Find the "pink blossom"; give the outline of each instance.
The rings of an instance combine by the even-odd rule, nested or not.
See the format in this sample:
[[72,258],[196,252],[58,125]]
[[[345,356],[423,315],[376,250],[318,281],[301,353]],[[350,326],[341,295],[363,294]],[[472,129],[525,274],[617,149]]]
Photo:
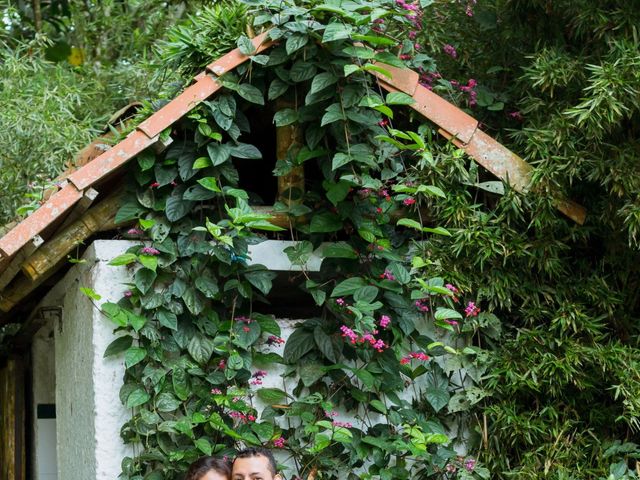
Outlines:
[[211,389],[211,394],[218,395],[222,394],[222,390],[221,390],[218,388],[215,388]]
[[472,458],[468,458],[464,463],[464,466],[467,471],[472,472],[474,469],[476,464],[476,460]]
[[358,340],[358,335],[351,329],[345,325],[341,325],[340,329],[342,333],[342,337],[345,337],[349,339],[352,344],[355,344]]
[[400,364],[402,365],[406,365],[407,364],[413,359],[421,361],[426,361],[430,360],[430,357],[423,352],[410,352],[409,354],[405,356],[400,360]]
[[480,312],[480,308],[476,306],[474,302],[469,302],[465,309],[465,313],[467,317],[473,317],[477,316]]
[[519,111],[513,111],[509,113],[508,116],[513,119],[520,122],[524,120],[522,113]]
[[346,302],[345,301],[343,298],[337,298],[335,301],[337,305],[342,306],[344,306]]
[[143,231],[137,228],[132,228],[128,230],[127,229],[127,234],[130,235],[139,235],[143,234]]
[[133,293],[131,290],[128,290],[124,292],[124,297],[128,298],[132,297]]
[[410,197],[403,200],[403,204],[406,206],[410,206],[415,204],[416,202],[415,198],[411,197]]
[[415,305],[419,311],[424,312],[425,312],[429,311],[429,307],[425,304],[429,301],[426,299],[420,299],[415,301]]
[[337,412],[333,412],[325,411],[324,413],[326,418],[334,418],[338,416],[338,414]]
[[386,329],[391,322],[391,318],[390,317],[386,315],[382,315],[379,322],[381,327]]
[[379,278],[388,280],[395,281],[396,279],[396,278],[388,269],[384,269],[386,270],[381,274],[380,274]]
[[352,428],[352,424],[349,422],[343,422],[334,420],[332,423],[334,427]]
[[267,345],[271,346],[284,344],[285,340],[284,339],[274,335],[270,335],[266,341]]
[[283,437],[276,438],[273,442],[274,447],[279,448],[284,448],[286,441]]
[[160,186],[159,182],[154,182],[150,184],[150,188],[156,188]]
[[413,30],[409,32],[408,36],[410,40],[414,40],[417,36],[417,31]]
[[413,57],[409,54],[402,54],[398,57],[402,60],[409,60]]
[[379,339],[377,340],[376,340],[371,344],[373,348],[377,350],[377,352],[382,353],[387,346],[384,341],[383,341]]
[[449,283],[444,286],[453,293],[459,293],[459,289],[453,285]]
[[222,370],[226,368],[226,361],[223,359],[221,359],[218,364],[218,368]]
[[256,420],[256,417],[254,415],[250,414],[248,415],[246,416],[248,417],[246,417],[248,421],[252,422]]
[[242,329],[245,333],[247,333],[251,331],[250,327],[246,326],[243,326]]
[[446,471],[449,473],[455,473],[457,470],[456,466],[452,464],[447,464],[446,467]]
[[451,44],[446,44],[443,48],[444,53],[455,59],[456,57],[457,59],[457,52],[454,46],[450,45]]
[[141,249],[141,253],[145,255],[159,255],[160,253],[160,251],[155,248],[151,247],[144,247]]

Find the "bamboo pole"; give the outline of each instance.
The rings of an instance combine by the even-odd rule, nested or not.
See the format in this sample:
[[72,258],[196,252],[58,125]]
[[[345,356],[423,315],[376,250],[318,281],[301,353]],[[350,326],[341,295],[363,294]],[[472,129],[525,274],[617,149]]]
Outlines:
[[77,246],[92,235],[98,232],[104,224],[112,222],[120,204],[120,195],[116,194],[109,197],[90,209],[80,218],[66,228],[27,259],[21,266],[23,272],[33,283],[45,274]]
[[[302,204],[303,202],[305,190],[305,182],[304,167],[301,165],[292,167],[291,172],[286,175],[278,177],[278,200],[289,207]],[[284,160],[289,156],[295,157],[303,144],[302,135],[302,131],[298,124],[276,127],[276,156],[277,160]],[[286,224],[278,226],[289,227],[292,221],[296,223],[300,221],[305,221],[304,217],[292,218],[283,214],[283,218],[276,217],[272,222],[276,221]],[[285,100],[279,99],[276,104],[278,110],[295,107],[295,103]],[[286,219],[286,223],[281,221]]]

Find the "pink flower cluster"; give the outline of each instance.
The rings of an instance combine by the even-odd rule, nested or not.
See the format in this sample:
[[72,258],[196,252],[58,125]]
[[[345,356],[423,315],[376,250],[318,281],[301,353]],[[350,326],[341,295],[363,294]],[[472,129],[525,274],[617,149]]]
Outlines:
[[367,332],[364,333],[363,336],[359,336],[355,331],[345,325],[341,325],[340,329],[343,338],[348,338],[351,344],[354,345],[368,343],[376,350],[380,353],[384,351],[388,346],[384,341],[380,339],[376,339],[374,335],[378,334],[378,331],[375,329],[373,333]]
[[443,48],[444,53],[455,59],[457,56],[458,55],[456,50],[455,47],[449,44],[445,44]]
[[212,389],[211,390],[211,394],[218,395],[222,394],[222,390],[218,388],[214,388]]
[[343,422],[335,420],[331,423],[335,427],[352,428],[352,424],[349,422]]
[[465,313],[467,317],[473,317],[477,316],[480,312],[480,308],[476,306],[474,302],[469,302],[465,309]]
[[404,0],[396,0],[396,4],[400,7],[408,11],[406,18],[411,21],[415,28],[421,28],[421,21],[422,13],[419,6],[417,2],[413,3],[408,3]]
[[262,385],[264,377],[268,374],[268,372],[264,370],[258,370],[252,375],[252,379],[250,382],[251,385]]
[[469,79],[466,85],[462,85],[458,82],[453,80],[450,82],[452,86],[467,94],[468,94],[468,106],[473,107],[477,105],[477,92],[475,89],[477,86],[477,80],[473,79]]
[[453,285],[451,284],[446,284],[445,287],[453,293],[452,300],[456,303],[458,303],[459,300],[457,294],[460,293],[459,289]]
[[429,308],[427,304],[428,303],[428,299],[424,298],[426,299],[419,299],[414,302],[415,305],[418,310],[424,313],[429,311]]
[[265,343],[269,346],[275,346],[280,345],[285,343],[285,340],[282,338],[274,335],[270,335]]
[[411,361],[413,359],[421,361],[426,361],[431,360],[429,356],[422,352],[411,352],[406,356],[405,356],[400,360],[400,364],[403,365],[409,364]]
[[467,471],[472,472],[474,469],[476,464],[476,460],[472,458],[465,459],[464,466]]
[[127,234],[130,235],[142,235],[143,233],[143,231],[141,229],[137,228],[132,228],[128,230],[127,229]]
[[160,253],[160,251],[155,248],[151,247],[143,247],[141,250],[141,254],[148,255],[159,255]]
[[257,419],[256,418],[253,414],[246,414],[236,411],[231,411],[230,413],[229,411],[229,416],[237,420],[239,420],[243,423],[253,422]]
[[442,78],[441,74],[437,72],[422,72],[420,76],[420,84],[426,88],[430,90],[433,88],[433,83],[437,80]]
[[385,271],[381,274],[379,276],[380,279],[384,279],[394,281],[397,279],[395,277],[389,270],[385,269]]
[[379,196],[383,198],[384,198],[384,200],[388,202],[391,201],[391,198],[387,189],[381,189],[378,193]]
[[387,315],[382,315],[380,318],[379,323],[381,328],[387,328],[388,326],[391,322],[391,318]]
[[410,197],[403,200],[403,204],[406,206],[410,206],[415,204],[416,203],[416,199],[412,197]]
[[273,439],[273,443],[274,447],[279,448],[284,448],[286,441],[283,437],[280,437],[274,440]]

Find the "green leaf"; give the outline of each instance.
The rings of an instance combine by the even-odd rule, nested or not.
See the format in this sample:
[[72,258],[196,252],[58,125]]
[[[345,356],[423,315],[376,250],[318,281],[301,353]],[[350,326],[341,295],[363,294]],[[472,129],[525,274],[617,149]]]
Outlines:
[[229,160],[231,153],[230,147],[226,144],[210,143],[207,148],[208,155],[211,161],[211,166],[217,166],[223,164]]
[[188,376],[185,370],[180,368],[174,368],[172,374],[172,383],[174,391],[176,395],[180,400],[185,401],[189,396],[190,391],[188,381]]
[[133,391],[127,396],[126,405],[127,408],[134,408],[144,404],[149,401],[151,397],[143,388],[138,388]]
[[306,35],[298,33],[295,33],[287,38],[285,46],[287,55],[290,55],[296,51],[303,47],[308,43],[309,37]]
[[314,334],[315,342],[319,349],[328,360],[334,363],[337,363],[338,359],[336,355],[331,337],[325,333],[321,326],[317,326],[314,330]]
[[137,270],[134,276],[134,283],[136,287],[142,294],[146,294],[149,290],[153,284],[157,276],[156,272],[152,270],[145,268],[141,268]]
[[197,449],[205,455],[210,456],[211,456],[213,452],[213,448],[211,444],[208,439],[204,438],[197,438],[194,443]]
[[168,220],[172,222],[176,222],[188,214],[192,210],[193,206],[193,202],[187,200],[183,200],[182,196],[177,194],[169,197],[166,202],[165,214]]
[[369,402],[370,405],[380,412],[384,414],[387,414],[387,409],[383,402],[379,400],[374,399]]
[[197,183],[207,190],[214,192],[221,192],[221,190],[218,186],[217,179],[214,177],[205,177],[198,180],[197,179]]
[[359,288],[353,295],[354,301],[358,302],[373,303],[375,300],[379,292],[379,288],[369,285]]
[[127,326],[128,322],[128,317],[125,311],[118,305],[114,303],[107,302],[101,305],[101,311],[111,320],[117,325],[122,327]]
[[215,280],[209,277],[201,276],[196,279],[195,284],[196,289],[203,293],[207,298],[214,298],[218,295],[219,291],[219,287]]
[[196,333],[189,342],[187,349],[192,358],[201,365],[205,365],[209,361],[214,350],[214,344],[212,340],[199,333]]
[[252,145],[243,143],[239,143],[236,145],[231,147],[231,155],[236,158],[249,159],[262,159],[262,154],[258,148]]
[[422,231],[422,225],[417,221],[410,219],[406,218],[402,218],[397,221],[396,225],[399,226],[403,226],[416,229]]
[[153,152],[147,149],[142,152],[136,157],[141,170],[141,171],[145,171],[150,169],[154,166],[155,162],[155,156]]
[[421,185],[417,188],[416,192],[419,193],[425,193],[429,195],[438,197],[442,198],[446,198],[446,194],[438,187],[431,185]]
[[425,395],[427,400],[434,410],[438,412],[448,404],[450,396],[449,392],[445,388],[430,387],[425,390]]
[[141,254],[138,258],[138,259],[143,266],[144,267],[155,272],[158,264],[158,257],[154,255]]
[[108,357],[114,355],[116,355],[128,349],[132,344],[134,338],[129,335],[125,335],[117,338],[107,346],[106,351],[105,349],[104,357]]
[[147,355],[147,350],[141,347],[130,347],[125,354],[125,365],[127,369],[137,364],[143,360]]
[[357,255],[353,247],[349,243],[345,242],[337,242],[326,245],[322,251],[322,256],[326,258],[341,258],[356,259]]
[[289,125],[295,123],[298,119],[298,113],[295,109],[287,108],[279,111],[274,115],[274,122],[277,128],[278,127]]
[[268,404],[273,404],[278,403],[287,398],[287,394],[283,391],[279,389],[275,388],[261,388],[257,390],[257,396],[264,402]]
[[337,214],[327,212],[319,214],[313,216],[311,222],[309,231],[312,233],[323,233],[334,232],[342,229],[342,222]]
[[335,22],[330,24],[326,27],[323,35],[322,42],[325,43],[348,38],[351,36],[353,29],[350,25],[343,24],[339,22]]
[[156,398],[155,404],[158,411],[163,412],[172,412],[176,410],[181,406],[181,403],[173,394],[166,392],[159,394]]
[[353,34],[352,37],[353,40],[365,42],[370,44],[374,46],[394,46],[398,43],[396,40],[386,37],[371,35]]
[[323,116],[321,120],[321,127],[339,120],[345,120],[340,104],[335,103],[326,108],[326,112]]
[[387,94],[386,103],[390,105],[410,105],[416,102],[412,97],[405,93],[401,92],[391,92]]
[[322,365],[318,363],[314,362],[310,362],[302,365],[298,370],[299,375],[302,382],[305,387],[310,387],[318,381],[324,374],[324,369]]
[[366,283],[364,279],[360,277],[352,277],[342,281],[338,284],[336,286],[331,293],[331,297],[338,297],[352,295],[362,287],[366,286]]
[[301,328],[297,328],[288,338],[284,348],[283,357],[286,362],[290,364],[295,364],[303,356],[314,348],[315,342],[313,332]]
[[162,308],[157,310],[156,316],[159,323],[163,326],[172,330],[177,331],[178,326],[177,322],[177,318],[176,314]]
[[316,75],[317,71],[316,67],[313,63],[305,61],[299,60],[294,63],[291,68],[290,73],[290,77],[292,81],[297,82],[302,82],[308,80],[312,78]]
[[257,435],[261,442],[267,442],[273,437],[275,429],[274,425],[266,422],[260,423],[253,423],[251,426],[252,431]]
[[351,64],[348,64],[343,67],[344,72],[344,76],[347,77],[356,72],[360,70],[360,66],[359,65]]
[[137,259],[137,255],[130,253],[127,253],[116,256],[107,264],[113,266],[118,266],[127,265],[136,261]]
[[251,40],[245,35],[241,35],[237,41],[237,45],[241,53],[247,56],[252,55],[256,50]]
[[256,87],[250,84],[245,83],[239,86],[237,92],[239,96],[252,103],[260,105],[264,105],[264,98],[262,92]]
[[343,166],[351,162],[352,158],[348,155],[344,153],[340,152],[339,152],[334,155],[334,156],[332,160],[332,170],[334,171]]
[[126,311],[128,319],[128,324],[130,324],[134,330],[134,331],[139,332],[146,323],[147,322],[147,318],[143,316],[138,315],[132,312]]
[[272,280],[278,275],[274,272],[265,270],[259,271],[252,271],[245,273],[245,278],[255,287],[259,290],[265,295],[268,295],[272,287]]
[[340,202],[344,200],[347,196],[351,187],[350,183],[344,181],[340,181],[329,188],[326,195],[330,202],[335,206]]
[[268,92],[268,100],[274,100],[278,98],[282,95],[288,90],[289,86],[286,82],[276,77],[272,82],[269,87]]
[[311,84],[310,93],[312,94],[320,91],[338,82],[338,78],[330,72],[325,72],[319,74],[315,76]]
[[448,308],[444,308],[438,307],[435,313],[435,320],[456,319],[463,319],[462,315],[458,312],[454,310]]
[[92,289],[84,287],[80,287],[80,291],[86,296],[91,299],[95,301],[99,301],[102,297],[98,294]]
[[261,329],[259,323],[256,321],[252,320],[248,323],[241,321],[234,321],[233,327],[234,337],[234,343],[243,349],[247,349],[253,345],[260,337],[261,333]]
[[357,378],[362,382],[364,386],[370,389],[374,386],[375,382],[375,378],[369,371],[362,369],[354,369],[353,371]]

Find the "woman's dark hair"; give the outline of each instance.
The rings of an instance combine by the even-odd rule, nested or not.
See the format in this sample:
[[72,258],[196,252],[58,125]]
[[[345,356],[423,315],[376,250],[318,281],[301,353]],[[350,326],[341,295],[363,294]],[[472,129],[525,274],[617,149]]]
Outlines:
[[211,471],[214,471],[229,478],[231,474],[231,465],[226,459],[210,456],[203,456],[190,465],[186,475],[185,480],[200,480],[202,476]]

